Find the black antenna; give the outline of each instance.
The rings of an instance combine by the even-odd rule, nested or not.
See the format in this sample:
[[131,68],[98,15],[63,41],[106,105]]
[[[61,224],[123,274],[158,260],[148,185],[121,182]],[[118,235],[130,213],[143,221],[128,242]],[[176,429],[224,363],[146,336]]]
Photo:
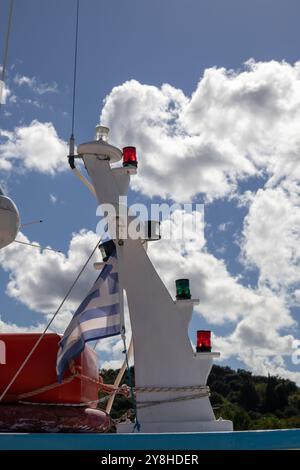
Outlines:
[[72,109],[71,133],[69,141],[69,163],[72,169],[76,168],[75,167],[74,162],[75,140],[74,134],[75,120],[75,116],[76,94],[77,70],[77,66],[78,44],[78,40],[79,18],[79,0],[77,0],[76,15],[75,37],[74,54],[74,61],[73,82],[73,86]]

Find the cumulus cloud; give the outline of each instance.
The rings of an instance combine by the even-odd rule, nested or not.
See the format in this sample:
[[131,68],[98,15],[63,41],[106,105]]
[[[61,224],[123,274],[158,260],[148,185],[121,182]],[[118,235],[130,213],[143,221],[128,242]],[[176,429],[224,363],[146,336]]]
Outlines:
[[17,74],[14,78],[14,83],[19,86],[26,86],[30,88],[31,90],[40,95],[42,95],[48,93],[57,93],[58,91],[58,86],[56,82],[52,83],[53,84],[45,83],[41,82],[37,77],[30,77],[23,75],[21,75]]
[[101,122],[109,125],[112,130],[112,140],[120,146],[133,144],[137,146],[140,157],[139,173],[133,182],[133,188],[142,192],[151,197],[157,195],[163,197],[171,197],[177,201],[189,201],[196,193],[203,192],[209,198],[229,194],[238,174],[254,174],[255,170],[252,164],[245,158],[238,159],[235,150],[229,141],[214,141],[207,136],[189,133],[180,122],[183,111],[189,104],[189,100],[184,96],[182,91],[175,89],[169,85],[163,85],[161,89],[151,86],[143,85],[133,80],[115,88],[107,98],[101,116]]
[[250,207],[249,212],[244,221],[243,238],[243,252],[246,262],[259,269],[259,280],[262,285],[269,285],[272,289],[286,291],[298,287],[300,280],[300,194],[298,185],[285,185],[273,188],[260,189],[256,194]]
[[[97,242],[98,236],[92,232],[83,230],[78,233],[73,234],[69,247],[68,252],[64,254],[13,243],[0,251],[0,266],[9,273],[9,279],[6,289],[7,295],[23,303],[30,309],[45,315],[52,315],[55,311]],[[70,319],[70,313],[79,305],[97,276],[92,260],[79,280],[56,321],[57,326],[62,329]],[[30,242],[21,232],[17,238],[25,242]]]
[[208,200],[234,193],[239,182],[253,176],[265,175],[274,184],[283,177],[299,178],[299,167],[300,139],[298,129],[300,114],[300,61],[293,65],[283,62],[256,62],[252,60],[247,62],[243,71],[236,72],[222,68],[207,69],[191,97],[186,97],[182,91],[165,84],[160,88],[143,84],[132,80],[114,88],[106,98],[101,115],[101,123],[111,126],[113,141],[120,146],[133,144],[137,146],[140,156],[139,173],[134,182],[134,188],[149,196],[169,196],[178,201],[186,201],[199,193],[204,193]]
[[67,168],[67,158],[68,150],[66,142],[59,138],[53,124],[49,123],[43,123],[35,120],[28,126],[17,127],[14,131],[0,130],[0,170],[9,171],[13,169],[18,169],[22,171],[36,171],[47,174],[53,174],[57,171],[61,171]]
[[16,324],[11,322],[7,322],[3,321],[0,316],[0,333],[23,333],[27,332],[29,333],[33,333],[37,332],[38,333],[42,331],[46,327],[42,324],[41,324],[34,326],[20,326]]

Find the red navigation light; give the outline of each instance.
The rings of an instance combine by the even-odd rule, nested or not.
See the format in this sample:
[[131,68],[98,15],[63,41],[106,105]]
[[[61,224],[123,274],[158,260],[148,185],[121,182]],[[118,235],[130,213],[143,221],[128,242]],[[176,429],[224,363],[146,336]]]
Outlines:
[[136,148],[131,146],[129,146],[123,148],[123,167],[131,166],[136,167],[137,167],[137,163]]
[[211,331],[207,330],[198,330],[197,333],[197,352],[211,352]]

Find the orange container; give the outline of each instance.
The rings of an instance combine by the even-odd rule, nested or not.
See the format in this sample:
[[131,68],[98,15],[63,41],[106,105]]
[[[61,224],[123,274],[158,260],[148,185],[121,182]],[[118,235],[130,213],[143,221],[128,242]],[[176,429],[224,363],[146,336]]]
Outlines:
[[[81,354],[75,361],[76,371],[86,377],[74,377],[70,382],[59,385],[57,381],[56,366],[56,361],[59,342],[61,338],[58,334],[46,334],[28,362],[20,374],[7,393],[3,401],[16,401],[21,395],[32,391],[36,391],[42,387],[54,385],[54,388],[44,391],[22,399],[26,401],[44,403],[60,403],[64,404],[69,403],[79,403],[98,399],[98,393],[99,387],[97,383],[99,374],[98,369],[96,352],[87,346]],[[40,336],[38,333],[30,334],[0,334],[0,394],[2,393]],[[65,373],[64,380],[72,377],[72,372],[69,370]]]

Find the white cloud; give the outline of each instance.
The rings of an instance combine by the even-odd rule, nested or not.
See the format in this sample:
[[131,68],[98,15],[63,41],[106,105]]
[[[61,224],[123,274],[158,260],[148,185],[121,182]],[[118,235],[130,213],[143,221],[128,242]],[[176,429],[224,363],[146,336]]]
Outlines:
[[20,75],[17,74],[14,78],[14,83],[19,86],[26,86],[28,87],[38,94],[41,95],[48,93],[57,93],[58,91],[58,87],[56,82],[52,83],[53,84],[45,83],[41,82],[37,77],[30,77],[23,75],[24,76]]
[[[9,281],[6,288],[7,295],[23,303],[30,309],[51,317],[55,311],[97,242],[97,235],[90,231],[82,231],[72,236],[67,254],[58,253],[13,243],[0,251],[0,266],[9,273]],[[67,324],[70,318],[70,312],[75,310],[86,294],[97,276],[97,272],[93,269],[93,261],[91,261],[79,280],[58,317],[56,323],[60,330]],[[18,237],[21,241],[30,242],[21,232]]]
[[212,68],[206,70],[191,98],[185,96],[182,91],[165,84],[160,88],[141,84],[134,79],[114,88],[107,97],[101,115],[101,122],[111,127],[112,141],[121,146],[136,144],[140,159],[139,173],[133,182],[133,187],[149,196],[158,195],[162,197],[170,196],[177,201],[186,201],[200,192],[204,192],[208,200],[234,193],[238,182],[251,176],[265,175],[273,185],[284,176],[293,179],[300,177],[299,163],[300,143],[298,128],[300,117],[300,61],[293,65],[273,61],[256,63],[252,60],[246,64],[245,70],[236,72],[222,68]]
[[57,202],[57,197],[55,195],[51,194],[49,195],[50,201],[54,206]]
[[30,170],[48,174],[53,174],[57,171],[61,171],[67,169],[67,160],[68,150],[66,142],[59,138],[55,129],[51,123],[43,123],[35,120],[28,126],[18,127],[12,132],[10,131],[0,130],[0,169],[6,171],[10,171],[16,168],[23,171],[28,171]]
[[134,189],[139,190],[150,196],[158,195],[164,198],[170,196],[175,200],[185,202],[198,192],[204,192],[208,198],[222,196],[229,193],[235,185],[236,177],[256,173],[253,165],[247,158],[239,157],[229,140],[218,141],[200,133],[192,135],[182,124],[180,120],[185,108],[189,106],[189,100],[184,96],[182,91],[174,88],[169,85],[163,85],[161,89],[152,86],[142,85],[136,81],[132,80],[118,87],[115,87],[107,98],[101,116],[101,122],[108,124],[111,128],[112,141],[121,146],[136,145],[140,159],[139,171],[132,183]]
[[259,269],[259,280],[261,284],[268,285],[273,289],[277,289],[286,291],[290,288],[298,286],[300,281],[300,188],[295,185],[289,185],[283,184],[282,186],[275,188],[260,189],[256,194],[250,207],[249,212],[244,221],[243,240],[243,251],[246,262],[250,263]]
[[230,226],[231,224],[232,226],[232,222],[228,221],[230,222],[227,222],[219,224],[218,229],[221,232],[226,232]]
[[43,331],[45,327],[43,324],[39,324],[35,326],[20,326],[14,323],[8,322],[3,321],[0,316],[0,333],[12,333],[39,332]]

